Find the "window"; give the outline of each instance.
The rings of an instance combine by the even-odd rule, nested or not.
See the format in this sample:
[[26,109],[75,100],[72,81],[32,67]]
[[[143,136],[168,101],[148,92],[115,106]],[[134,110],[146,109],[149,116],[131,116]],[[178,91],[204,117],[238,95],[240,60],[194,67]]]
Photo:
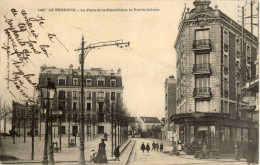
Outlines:
[[191,126],[190,129],[190,143],[191,145],[194,141],[194,126]]
[[87,99],[91,99],[91,91],[87,91]]
[[66,134],[66,127],[65,126],[61,126],[61,134]]
[[92,86],[92,79],[86,79],[86,86]]
[[77,102],[73,102],[73,110],[76,111],[77,106]]
[[241,52],[241,42],[238,38],[236,41],[236,50],[237,52]]
[[65,79],[58,79],[58,84],[61,85],[66,85],[66,83]]
[[91,132],[91,126],[87,126],[87,134],[90,134]]
[[208,77],[204,77],[202,78],[196,78],[196,88],[205,88],[210,87],[210,79]]
[[224,59],[224,67],[228,67],[228,58],[225,54]]
[[247,46],[246,54],[247,58],[247,62],[250,63],[251,61],[251,51],[250,46]]
[[99,102],[98,105],[99,112],[103,112],[104,104],[103,102]]
[[91,103],[87,103],[87,110],[91,110]]
[[65,101],[59,101],[59,110],[64,110],[65,108]]
[[104,113],[98,113],[98,122],[104,122]]
[[98,134],[104,134],[104,126],[98,126]]
[[114,78],[115,76],[115,74],[113,73],[111,73],[111,77]]
[[196,54],[196,64],[204,64],[209,63],[209,54]]
[[205,29],[201,30],[197,30],[195,31],[196,35],[196,40],[209,39],[209,30],[208,29]]
[[105,93],[103,92],[98,92],[98,97],[102,98],[105,97]]
[[210,110],[210,102],[208,101],[196,101],[196,111],[199,112],[209,112]]
[[224,90],[228,91],[228,79],[226,78],[224,78]]
[[76,76],[79,74],[77,72],[73,72],[73,75]]
[[229,35],[228,37],[228,32],[225,31],[224,34],[224,43],[226,44],[230,43],[228,42],[229,38],[228,40]]
[[116,87],[116,80],[110,80],[110,86],[112,87]]
[[115,100],[115,92],[111,92],[111,100]]
[[104,86],[104,80],[98,80],[98,86]]
[[77,91],[73,91],[73,99],[77,99]]
[[87,76],[89,79],[91,76],[91,75],[88,71]]
[[223,109],[223,113],[229,113],[229,103],[226,101],[224,101],[223,105],[224,103],[223,107],[224,105]]
[[65,100],[65,91],[59,91],[59,100]]
[[73,85],[78,85],[78,78],[73,78]]
[[90,122],[91,118],[91,114],[87,114],[87,122]]

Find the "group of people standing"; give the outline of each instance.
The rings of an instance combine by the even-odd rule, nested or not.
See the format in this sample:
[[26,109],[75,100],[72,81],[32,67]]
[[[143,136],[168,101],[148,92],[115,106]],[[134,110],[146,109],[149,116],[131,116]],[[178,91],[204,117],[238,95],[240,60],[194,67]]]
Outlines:
[[[164,151],[163,150],[163,143],[160,143],[160,146],[158,142],[156,144],[153,140],[152,147],[151,151],[156,151],[154,150],[158,151],[160,148],[160,152]],[[148,142],[146,146],[145,147],[144,141],[141,146],[141,150],[143,151],[143,154],[145,149],[147,152],[148,154],[150,150],[150,146]]]

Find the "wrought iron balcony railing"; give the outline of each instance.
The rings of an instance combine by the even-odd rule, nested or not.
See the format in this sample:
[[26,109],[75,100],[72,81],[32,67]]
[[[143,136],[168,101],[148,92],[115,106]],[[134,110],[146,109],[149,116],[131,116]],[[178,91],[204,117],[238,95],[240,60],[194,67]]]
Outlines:
[[210,74],[211,72],[210,64],[208,63],[205,63],[201,64],[194,64],[193,70],[193,74]]
[[200,50],[207,49],[211,49],[211,44],[210,39],[202,39],[200,40],[194,40],[193,47],[194,50]]
[[211,88],[209,87],[202,87],[200,88],[194,88],[193,94],[194,98],[203,98],[201,99],[206,98],[211,98],[212,96]]
[[97,100],[99,102],[104,102],[105,101],[105,97],[98,97]]

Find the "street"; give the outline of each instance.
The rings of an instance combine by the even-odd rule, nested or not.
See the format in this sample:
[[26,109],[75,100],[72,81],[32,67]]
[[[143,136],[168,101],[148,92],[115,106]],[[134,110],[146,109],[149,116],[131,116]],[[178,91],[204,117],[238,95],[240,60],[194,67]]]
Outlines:
[[[144,154],[140,149],[142,142],[146,145],[148,142],[152,150],[152,143],[154,140],[156,144],[157,140],[159,143],[162,142],[155,139],[135,139],[136,141],[135,148],[134,146],[133,152],[130,158],[129,165],[149,165],[163,165],[180,164],[184,165],[193,164],[226,164],[228,165],[233,164],[237,164],[242,165],[247,164],[245,160],[246,159],[239,161],[241,162],[235,162],[234,160],[230,159],[200,159],[196,158],[195,159],[193,155],[187,155],[181,152],[180,156],[170,156],[168,152],[164,153],[165,152],[171,150],[171,146],[169,146],[170,143],[163,141],[164,145],[164,152],[156,151],[150,151],[148,154],[145,150]],[[169,145],[165,145],[166,143]]]

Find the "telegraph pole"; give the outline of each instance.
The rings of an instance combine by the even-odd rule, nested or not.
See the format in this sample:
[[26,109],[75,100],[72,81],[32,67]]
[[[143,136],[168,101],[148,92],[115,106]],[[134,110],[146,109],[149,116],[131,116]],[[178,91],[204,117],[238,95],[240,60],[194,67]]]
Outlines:
[[[112,41],[95,43],[96,44],[91,44],[86,47],[84,47],[84,37],[82,36],[81,48],[74,50],[77,51],[81,51],[80,57],[81,71],[81,104],[80,123],[80,149],[79,147],[80,153],[79,163],[80,165],[84,165],[86,164],[85,162],[84,149],[85,151],[84,144],[84,60],[87,54],[93,49],[108,46],[116,46],[122,48],[128,46],[129,46],[130,42],[125,42],[125,43],[121,40]],[[111,128],[113,128],[112,126]],[[113,139],[112,140],[113,142]]]
[[85,161],[84,149],[85,151],[84,144],[84,122],[83,124],[84,116],[84,38],[82,35],[81,52],[81,61],[80,59],[81,67],[81,105],[80,122],[80,149],[79,147],[80,153],[79,163],[80,165],[84,165],[86,164]]

